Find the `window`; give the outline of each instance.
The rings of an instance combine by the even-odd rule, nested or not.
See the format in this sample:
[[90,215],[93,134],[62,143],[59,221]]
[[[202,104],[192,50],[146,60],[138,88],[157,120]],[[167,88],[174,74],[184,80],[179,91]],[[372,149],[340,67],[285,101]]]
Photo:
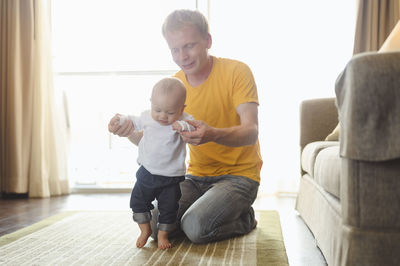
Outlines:
[[150,92],[156,81],[177,71],[177,67],[172,61],[168,47],[161,33],[162,22],[171,11],[178,8],[196,8],[196,1],[178,0],[151,0],[147,1],[133,0],[56,0],[52,2],[53,52],[53,62],[55,74],[55,88],[66,96],[70,128],[69,175],[72,186],[118,187],[131,187],[137,167],[137,148],[124,138],[116,137],[108,133],[107,126],[109,120],[115,113],[138,114],[149,107]]
[[259,114],[259,136],[264,163],[262,171],[260,193],[272,193],[277,191],[296,192],[300,176],[299,163],[299,147],[298,108],[302,99],[334,96],[334,85],[336,78],[352,55],[356,10],[356,1],[341,0],[333,1],[303,0],[266,1],[214,0],[193,1],[183,0],[84,0],[53,0],[54,52],[55,78],[56,88],[67,94],[71,126],[70,177],[77,184],[86,184],[131,187],[136,169],[137,148],[124,139],[109,135],[106,125],[115,112],[137,114],[149,107],[150,90],[157,80],[178,70],[170,57],[170,53],[161,33],[161,25],[167,14],[177,8],[199,8],[204,14],[208,14],[213,43],[210,54],[242,60],[250,66],[256,79],[260,101]]
[[210,20],[213,43],[212,53],[222,57],[236,58],[247,63],[253,71],[256,80],[260,102],[259,111],[259,138],[264,163],[261,174],[260,193],[268,194],[276,192],[297,192],[300,177],[299,156],[299,104],[304,99],[330,97],[335,97],[334,87],[336,78],[352,55],[356,13],[356,1],[342,0],[331,1],[305,0],[261,1],[255,0],[241,1],[219,0],[210,3]]

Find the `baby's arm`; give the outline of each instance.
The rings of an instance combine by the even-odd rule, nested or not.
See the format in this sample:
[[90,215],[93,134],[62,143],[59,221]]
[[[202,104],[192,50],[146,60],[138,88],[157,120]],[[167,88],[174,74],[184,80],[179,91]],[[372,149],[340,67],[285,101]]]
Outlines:
[[172,125],[172,129],[179,132],[188,131],[190,132],[196,129],[184,120],[176,120]]
[[138,126],[134,121],[134,120],[137,121],[137,119],[133,119],[133,117],[131,116],[120,115],[119,120],[119,124],[122,125],[128,121],[130,123],[132,123],[133,131],[129,136],[127,136],[130,141],[137,146],[139,145],[139,143],[143,136],[143,130],[139,130],[137,126]]

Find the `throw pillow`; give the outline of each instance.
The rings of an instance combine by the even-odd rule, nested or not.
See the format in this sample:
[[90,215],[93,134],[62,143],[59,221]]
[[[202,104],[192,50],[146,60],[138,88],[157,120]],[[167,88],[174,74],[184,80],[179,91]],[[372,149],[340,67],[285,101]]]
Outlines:
[[338,124],[335,128],[325,139],[327,141],[339,141],[340,125]]

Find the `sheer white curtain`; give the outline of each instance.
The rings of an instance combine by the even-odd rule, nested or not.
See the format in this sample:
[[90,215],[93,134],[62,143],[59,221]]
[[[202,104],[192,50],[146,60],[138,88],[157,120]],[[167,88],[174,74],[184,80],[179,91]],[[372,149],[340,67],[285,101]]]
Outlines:
[[46,197],[68,193],[69,189],[66,171],[65,140],[66,132],[62,122],[63,117],[57,115],[58,111],[53,88],[50,47],[50,0],[35,1],[17,0],[6,0],[1,2],[1,77],[1,132],[0,136],[1,150],[1,192],[23,194],[27,193],[31,197]]
[[261,150],[264,161],[261,177],[260,193],[296,192],[300,176],[298,104],[305,98],[335,97],[334,90],[335,79],[352,55],[355,21],[355,1],[344,0],[330,1],[306,0],[264,1],[250,0],[245,2],[241,1],[220,0],[210,2],[210,24],[213,43],[211,53],[217,56],[235,58],[246,62],[252,69],[257,83],[260,101],[259,113]]
[[47,197],[53,195],[68,194],[69,188],[67,173],[67,131],[65,118],[62,106],[61,97],[55,93],[53,82],[53,74],[51,52],[51,0],[33,1],[35,2],[35,34],[34,55],[33,59],[34,65],[34,72],[33,87],[34,91],[33,102],[33,115],[31,164],[29,186],[29,193],[30,197]]

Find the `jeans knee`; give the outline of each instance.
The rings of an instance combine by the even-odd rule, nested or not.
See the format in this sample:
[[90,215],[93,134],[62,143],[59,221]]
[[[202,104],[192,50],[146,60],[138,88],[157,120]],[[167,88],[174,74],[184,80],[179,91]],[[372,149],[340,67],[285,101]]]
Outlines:
[[201,223],[200,219],[196,219],[196,217],[188,215],[184,215],[181,220],[181,228],[182,230],[192,243],[199,244],[203,244],[208,242],[206,234],[204,228],[204,224]]

